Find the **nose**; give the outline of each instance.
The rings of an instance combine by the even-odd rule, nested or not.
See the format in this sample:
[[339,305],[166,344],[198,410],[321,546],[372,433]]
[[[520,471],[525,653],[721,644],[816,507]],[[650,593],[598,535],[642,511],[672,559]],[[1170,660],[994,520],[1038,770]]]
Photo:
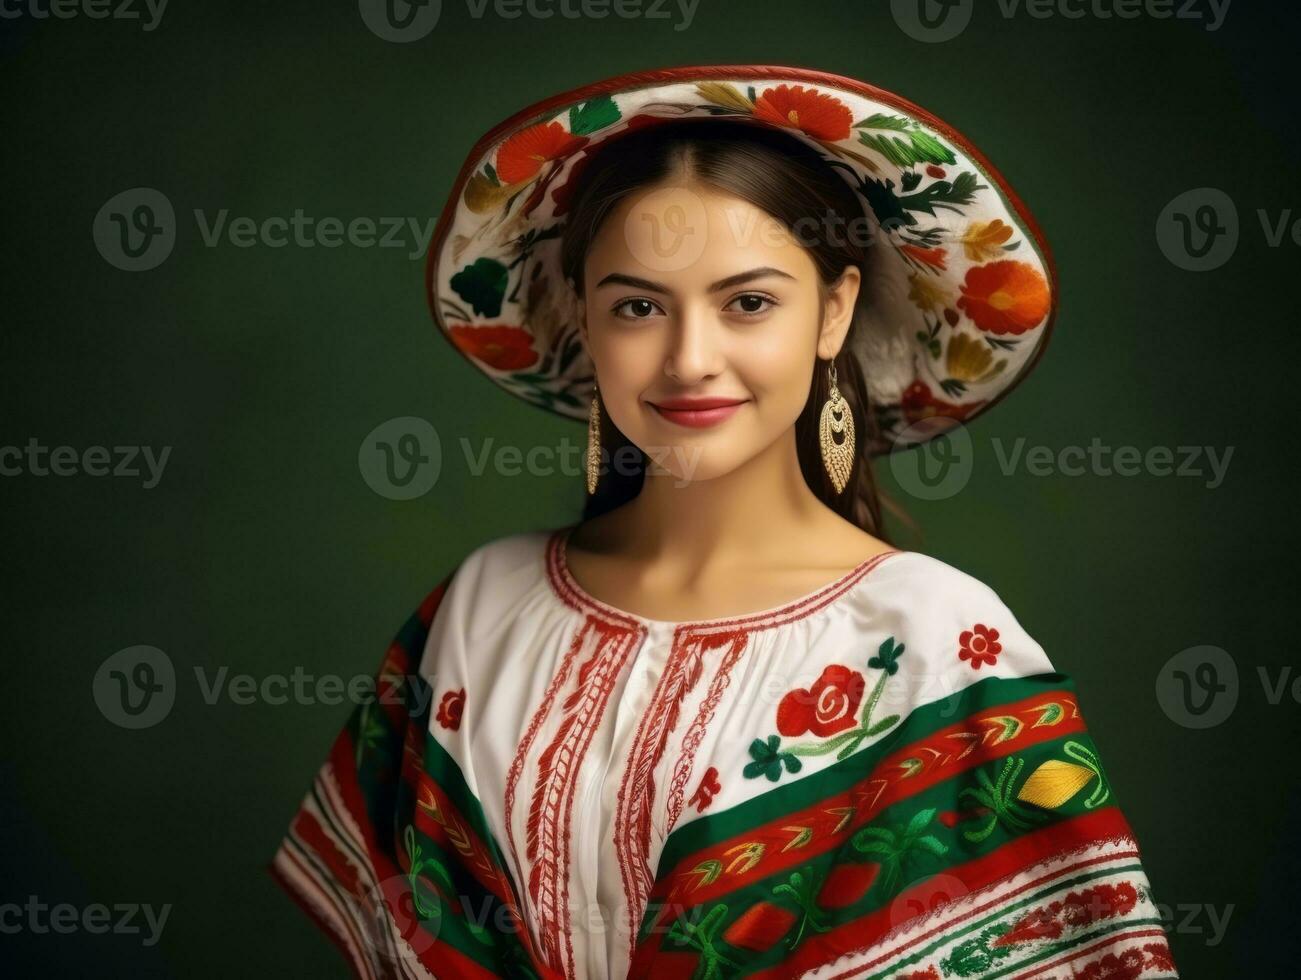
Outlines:
[[719,373],[723,364],[718,323],[707,311],[693,306],[686,307],[671,327],[664,365],[665,374],[679,384],[688,386]]

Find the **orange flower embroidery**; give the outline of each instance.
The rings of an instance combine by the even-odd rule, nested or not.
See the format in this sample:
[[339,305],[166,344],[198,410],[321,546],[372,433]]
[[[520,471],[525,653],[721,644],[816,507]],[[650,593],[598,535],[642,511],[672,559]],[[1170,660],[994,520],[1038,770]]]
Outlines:
[[545,163],[571,155],[586,144],[587,137],[577,137],[566,131],[560,123],[552,121],[526,128],[507,139],[497,151],[496,169],[499,180],[505,184],[515,184],[535,177]]
[[849,138],[853,117],[849,108],[830,95],[806,89],[801,85],[791,86],[783,84],[767,90],[755,101],[754,114],[756,118],[779,125],[798,129],[817,140],[837,141]]
[[963,631],[959,637],[959,659],[970,662],[973,669],[979,669],[983,662],[993,666],[1002,648],[998,641],[1000,631],[976,623],[972,630]]
[[507,371],[516,371],[532,366],[538,359],[538,354],[532,347],[532,335],[520,327],[493,324],[478,326],[458,324],[449,328],[449,336],[456,347],[468,355],[498,370]]
[[1042,274],[1025,262],[1003,260],[969,269],[961,289],[962,295],[956,303],[980,329],[996,334],[1021,334],[1037,326],[1048,313],[1050,302],[1048,285]]
[[443,727],[454,730],[459,728],[462,716],[465,699],[465,690],[462,688],[455,691],[448,691],[444,693],[437,710],[436,719]]

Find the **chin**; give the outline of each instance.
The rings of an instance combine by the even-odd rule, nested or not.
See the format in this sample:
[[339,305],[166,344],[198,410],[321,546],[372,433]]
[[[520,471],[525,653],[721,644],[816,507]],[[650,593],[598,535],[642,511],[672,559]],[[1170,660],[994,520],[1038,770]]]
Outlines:
[[721,477],[735,470],[740,461],[732,458],[730,453],[726,454],[727,458],[721,458],[724,454],[710,451],[699,443],[691,444],[678,443],[663,457],[662,468],[674,479],[679,482],[701,482]]

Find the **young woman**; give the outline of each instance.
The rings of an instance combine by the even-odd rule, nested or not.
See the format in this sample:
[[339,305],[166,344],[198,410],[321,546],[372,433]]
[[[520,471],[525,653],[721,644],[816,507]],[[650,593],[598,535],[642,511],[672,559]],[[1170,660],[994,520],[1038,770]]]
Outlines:
[[271,866],[365,976],[698,977],[1177,977],[1135,841],[1111,790],[1071,685],[988,586],[945,564],[887,543],[869,456],[925,440],[995,403],[1034,364],[1049,331],[1056,297],[1047,249],[1029,214],[985,160],[957,133],[907,101],[850,79],[789,67],[679,68],[612,79],[526,109],[491,132],[472,152],[444,215],[429,266],[436,322],[471,362],[530,403],[589,421],[586,514],[573,526],[514,534],[479,546],[435,588],[389,649],[377,677],[378,699],[353,713]]

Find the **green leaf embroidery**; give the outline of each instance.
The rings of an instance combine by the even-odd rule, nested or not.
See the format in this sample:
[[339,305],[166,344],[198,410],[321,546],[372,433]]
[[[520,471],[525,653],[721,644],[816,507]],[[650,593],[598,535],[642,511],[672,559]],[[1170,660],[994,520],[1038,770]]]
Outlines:
[[948,852],[948,846],[926,830],[936,813],[936,808],[930,806],[915,813],[906,824],[894,824],[887,826],[867,826],[858,831],[851,839],[854,847],[861,852],[879,857],[882,868],[881,883],[888,894],[903,883],[905,868],[915,862],[919,854],[941,857]]
[[490,258],[480,258],[452,276],[449,285],[480,316],[495,317],[500,315],[508,277],[507,267],[498,261]]
[[861,132],[859,138],[861,143],[879,153],[899,168],[909,168],[918,163],[943,164],[956,164],[956,158],[953,152],[927,133],[919,130],[906,132],[906,137],[878,135]]
[[613,99],[608,95],[603,95],[571,108],[569,116],[570,130],[573,135],[586,135],[606,127],[618,121],[622,117]]
[[667,940],[680,947],[687,946],[700,950],[701,957],[692,980],[713,980],[722,976],[721,965],[735,968],[739,965],[725,956],[715,947],[719,930],[727,914],[728,908],[726,904],[720,903],[711,907],[697,924],[683,916],[675,920],[666,935]]

